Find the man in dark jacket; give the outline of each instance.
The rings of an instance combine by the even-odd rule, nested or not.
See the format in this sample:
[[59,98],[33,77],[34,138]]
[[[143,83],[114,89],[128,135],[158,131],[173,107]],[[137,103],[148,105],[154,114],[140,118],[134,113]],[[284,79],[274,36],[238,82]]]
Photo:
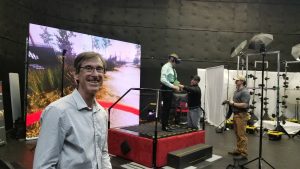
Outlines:
[[200,81],[200,77],[196,75],[192,77],[190,84],[190,86],[179,85],[180,88],[188,92],[188,103],[189,111],[187,115],[187,117],[188,127],[196,129],[201,129],[200,124],[200,120],[202,111],[200,107],[201,107],[201,90],[198,84]]

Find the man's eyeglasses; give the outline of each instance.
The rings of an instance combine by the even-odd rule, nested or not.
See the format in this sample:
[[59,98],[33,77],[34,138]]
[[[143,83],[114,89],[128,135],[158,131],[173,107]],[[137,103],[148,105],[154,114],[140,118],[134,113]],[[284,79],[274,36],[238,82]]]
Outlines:
[[102,67],[95,67],[88,65],[87,66],[81,67],[79,67],[83,69],[87,72],[90,73],[94,71],[95,70],[99,73],[104,73],[104,68]]

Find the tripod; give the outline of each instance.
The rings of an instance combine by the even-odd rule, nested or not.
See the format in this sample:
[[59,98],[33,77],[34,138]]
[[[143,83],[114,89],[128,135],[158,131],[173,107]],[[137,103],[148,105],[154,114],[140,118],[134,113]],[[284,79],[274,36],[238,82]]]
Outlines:
[[[220,123],[216,128],[216,133],[222,133],[227,130],[227,120],[231,117],[232,113],[233,113],[232,108],[229,104],[228,106],[228,112],[227,110],[225,117],[224,115],[225,119],[225,120]],[[226,100],[224,101],[223,101],[222,105],[228,104],[228,101]],[[220,126],[223,124],[223,127]]]
[[[299,102],[300,98],[296,98],[296,102],[297,102],[295,110],[295,115],[297,120],[299,121],[299,116],[298,118],[299,110]],[[292,136],[293,139],[295,136],[300,135],[300,129],[297,133]]]
[[[279,97],[279,79],[280,73],[279,75],[280,69],[280,64],[279,64],[280,62],[278,57],[277,65],[278,63],[277,68],[278,66],[277,84],[278,88],[277,89],[277,97],[276,114],[277,122],[276,126],[275,131],[283,132],[285,134],[290,138],[291,137],[283,127],[281,126],[280,122],[279,118],[280,120],[279,113],[279,105],[280,103],[284,104],[286,103],[285,100],[285,96],[282,102],[280,102]],[[286,95],[286,86],[287,88],[286,83],[287,77],[285,76],[284,79],[285,82],[283,83],[285,84],[284,87],[285,87],[284,91],[284,95]],[[282,121],[284,125],[285,123],[285,118],[284,113],[283,111],[282,118],[283,116]],[[285,67],[285,75],[286,75],[287,71],[286,66]],[[283,108],[286,109],[286,108],[287,107]]]
[[60,66],[62,66],[61,77],[61,97],[65,96],[64,95],[64,76],[65,62],[65,55],[67,51],[66,49],[63,49],[62,54],[62,59],[61,57],[62,61],[62,65]]
[[259,146],[259,156],[255,158],[252,160],[248,161],[248,162],[241,165],[243,167],[248,164],[257,160],[258,160],[259,169],[263,168],[262,167],[262,161],[263,161],[272,168],[275,169],[273,166],[262,157],[262,144],[263,124],[262,120],[263,118],[263,109],[264,103],[263,105],[264,91],[264,79],[265,63],[264,65],[266,53],[266,49],[264,44],[260,44],[260,52],[262,55],[262,78],[261,95],[261,106],[260,123],[260,129]]

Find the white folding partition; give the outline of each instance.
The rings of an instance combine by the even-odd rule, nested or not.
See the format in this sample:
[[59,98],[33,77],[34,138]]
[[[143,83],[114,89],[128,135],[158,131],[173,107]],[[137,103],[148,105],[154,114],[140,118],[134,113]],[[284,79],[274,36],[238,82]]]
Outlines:
[[221,66],[214,67],[208,68],[206,70],[206,80],[205,105],[205,110],[207,114],[207,120],[210,124],[214,125],[218,125],[224,121],[224,113],[225,109],[224,108],[221,104],[223,102],[224,96],[224,89],[226,88],[224,85],[224,67],[223,65]]
[[9,81],[10,87],[11,105],[12,110],[13,124],[19,117],[20,119],[22,115],[21,110],[21,102],[20,93],[19,78],[19,74],[17,73],[9,73]]

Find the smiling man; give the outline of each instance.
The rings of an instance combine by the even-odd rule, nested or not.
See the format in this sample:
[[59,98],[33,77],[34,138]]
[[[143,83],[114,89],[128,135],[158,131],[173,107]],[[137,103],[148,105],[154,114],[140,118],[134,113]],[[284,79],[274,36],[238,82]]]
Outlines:
[[108,117],[106,112],[96,101],[95,97],[103,82],[106,64],[102,56],[94,52],[85,52],[78,55],[74,61],[75,75],[75,79],[77,83],[77,88],[70,94],[54,102],[47,106],[41,117],[41,129],[35,152],[33,169],[37,169],[107,169],[111,168],[110,158],[108,154],[107,141],[107,131]]

